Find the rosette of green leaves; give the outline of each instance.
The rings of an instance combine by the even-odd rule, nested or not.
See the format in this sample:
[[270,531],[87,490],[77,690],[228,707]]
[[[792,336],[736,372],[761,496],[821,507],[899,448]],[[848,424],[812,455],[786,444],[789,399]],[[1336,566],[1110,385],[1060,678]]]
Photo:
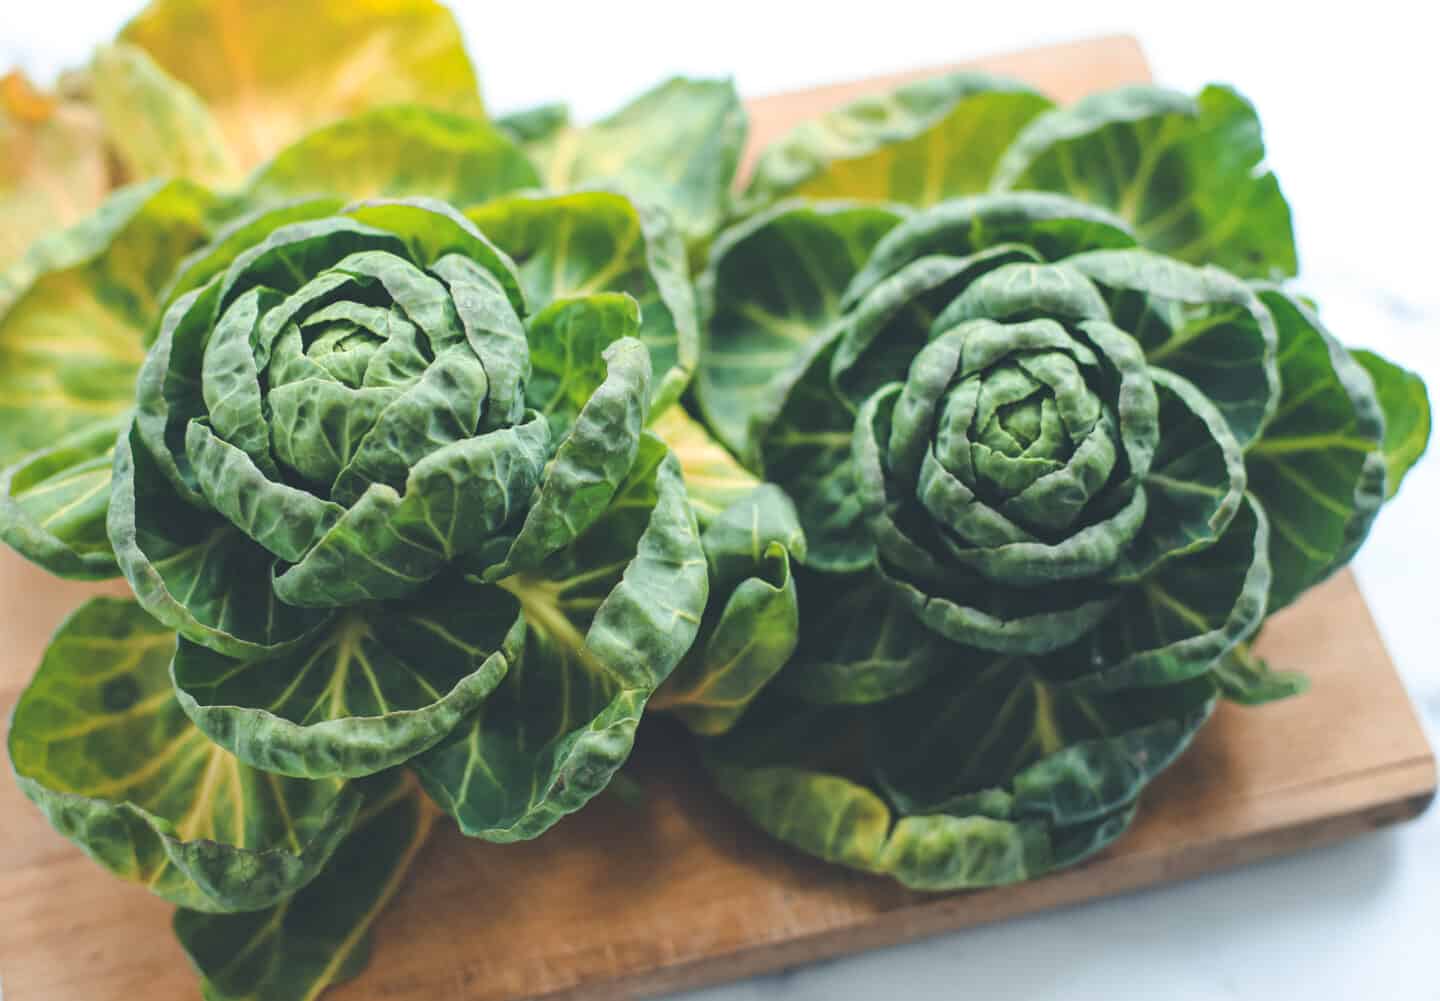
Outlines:
[[748,194],[756,213],[718,238],[700,285],[705,340],[696,397],[711,428],[754,470],[792,495],[809,545],[798,579],[801,637],[794,657],[731,734],[711,744],[707,757],[724,790],[765,828],[811,852],[927,888],[1005,883],[1077,860],[1119,835],[1144,785],[1190,741],[1219,693],[1247,702],[1282,696],[1297,686],[1251,659],[1246,645],[1265,617],[1346,563],[1428,438],[1428,406],[1414,377],[1381,359],[1344,349],[1302,299],[1255,278],[1294,271],[1288,212],[1263,159],[1253,111],[1230,91],[1211,87],[1197,99],[1135,87],[1057,110],[1025,88],[962,74],[859,103],[800,129],[762,154]]
[[[241,188],[217,194],[188,181],[154,181],[116,192],[94,216],[40,241],[0,283],[0,539],[59,575],[95,579],[119,574],[104,531],[111,446],[133,403],[137,371],[167,305],[277,226],[331,213],[355,198],[435,197],[467,211],[517,262],[521,281],[536,302],[609,291],[628,294],[641,306],[641,338],[650,350],[653,371],[651,416],[659,417],[685,388],[698,359],[698,329],[687,270],[685,238],[672,217],[690,205],[718,206],[727,195],[725,174],[684,169],[698,151],[678,149],[664,114],[686,107],[698,118],[735,119],[739,109],[732,87],[707,81],[670,81],[663,102],[642,99],[622,110],[623,134],[603,129],[606,149],[628,151],[629,163],[661,158],[681,171],[672,179],[658,170],[605,177],[605,159],[587,154],[547,177],[507,130],[476,117],[432,107],[393,105],[360,112],[301,136],[253,173]],[[567,148],[597,149],[594,129],[568,127]],[[589,189],[544,197],[536,191],[549,181],[591,183]],[[193,263],[186,256],[212,243]]]
[[[362,965],[366,928],[395,888],[429,824],[430,796],[472,834],[501,841],[535,835],[600,790],[627,753],[647,697],[688,647],[704,608],[706,564],[672,458],[642,424],[666,411],[685,388],[699,348],[684,242],[664,210],[609,189],[542,195],[537,168],[506,132],[478,118],[431,108],[394,105],[329,124],[289,145],[237,190],[218,195],[186,181],[158,181],[116,193],[95,216],[36,245],[0,290],[0,462],[0,538],[54,573],[93,580],[121,573],[106,521],[121,519],[122,557],[161,623],[135,605],[76,615],[30,690],[10,747],[23,784],[59,828],[114,871],[152,886],[184,907],[176,928],[212,991],[319,990]],[[335,572],[344,592],[308,597],[277,579],[295,567],[258,541],[367,569]],[[254,481],[258,494],[191,460],[190,424],[212,436],[204,452]],[[438,197],[465,208],[465,217],[433,203],[345,205],[351,198]],[[665,142],[666,133],[632,116],[631,147]],[[251,374],[256,381],[233,399],[204,380]],[[265,315],[281,335],[263,347],[241,328]],[[329,531],[306,548],[302,520],[320,511]],[[137,408],[136,376],[154,344]],[[247,963],[226,958],[241,939]],[[177,688],[170,663],[189,664]],[[269,685],[286,669],[295,687]],[[387,766],[404,761],[417,782]],[[291,301],[304,285],[316,300]]]
[[[652,399],[652,359],[636,298],[608,290],[538,299],[540,285],[453,208],[423,200],[362,201],[344,209],[313,199],[254,217],[185,262],[142,370],[132,416],[117,439],[95,434],[93,467],[115,452],[107,519],[111,546],[139,602],[104,600],[85,607],[60,631],[18,710],[9,745],[20,784],[59,829],[114,872],[143,883],[186,909],[176,925],[199,965],[235,987],[277,971],[317,988],[357,969],[364,932],[418,849],[435,802],[469,834],[501,842],[536,836],[598,793],[626,758],[648,699],[690,647],[706,607],[707,563],[674,456],[645,426]],[[274,965],[216,963],[217,947],[238,936]],[[549,247],[546,199],[524,204],[532,247]],[[319,952],[292,956],[280,928],[305,936]]]
[[462,216],[436,202],[363,202],[339,214],[279,227],[174,302],[142,372],[136,419],[118,447],[109,526],[117,557],[141,604],[181,636],[172,669],[179,704],[205,734],[249,765],[297,778],[360,777],[413,761],[433,795],[471,832],[499,839],[534,835],[596,793],[624,758],[644,701],[690,645],[705,599],[703,559],[674,461],[644,428],[651,368],[635,300],[617,292],[559,299],[530,312],[515,265]]

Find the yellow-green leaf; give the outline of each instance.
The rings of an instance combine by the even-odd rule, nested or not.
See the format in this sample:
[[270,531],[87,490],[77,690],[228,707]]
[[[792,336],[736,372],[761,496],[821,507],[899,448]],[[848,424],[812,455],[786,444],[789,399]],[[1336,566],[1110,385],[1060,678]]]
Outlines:
[[412,105],[396,105],[367,111],[313,131],[277,155],[251,178],[243,197],[251,203],[261,204],[315,194],[335,194],[349,199],[416,196],[436,198],[465,208],[511,192],[539,186],[539,177],[525,155],[507,134],[484,120]]
[[27,452],[54,444],[61,435],[126,411],[132,404],[136,375],[160,314],[161,296],[177,264],[206,237],[211,195],[186,181],[140,185],[118,192],[84,222],[41,240],[9,274],[0,292],[0,465],[7,465]]
[[0,220],[0,271],[13,265],[33,241],[49,230],[74,223],[99,206],[111,184],[102,140],[104,131],[99,116],[88,104],[38,92],[17,71],[0,78]]
[[211,109],[240,167],[256,166],[307,131],[338,118],[378,105],[412,102],[476,116],[484,113],[475,76],[453,16],[435,0],[317,0],[300,4],[291,0],[156,0],[121,31],[121,40],[142,47],[162,69],[192,89]]
[[62,625],[16,709],[9,740],[10,756],[21,788],[57,829],[109,870],[183,906],[214,913],[266,908],[292,895],[318,874],[351,826],[361,804],[358,792],[339,780],[309,781],[283,778],[252,769],[210,741],[189,722],[173,694],[168,669],[176,634],[147,615],[133,600],[98,598],[81,607]]
[[212,114],[194,92],[164,72],[144,51],[132,45],[118,44],[99,48],[90,67],[94,103],[104,123],[107,139],[128,178],[183,177],[215,187],[229,186],[239,180],[239,171]]

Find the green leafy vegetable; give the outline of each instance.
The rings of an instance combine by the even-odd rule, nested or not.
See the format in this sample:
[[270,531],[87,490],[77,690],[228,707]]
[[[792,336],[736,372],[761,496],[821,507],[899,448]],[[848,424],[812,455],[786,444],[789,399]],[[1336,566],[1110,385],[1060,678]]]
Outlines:
[[[1219,696],[1254,704],[1303,691],[1304,678],[1271,671],[1247,651],[1265,618],[1346,564],[1427,442],[1430,412],[1421,380],[1375,355],[1348,352],[1300,298],[1268,281],[1295,273],[1289,211],[1264,161],[1254,110],[1230,89],[1209,87],[1195,99],[1151,87],[1125,88],[1058,109],[1018,85],[962,73],[860,101],[802,126],[762,153],[743,203],[751,214],[717,237],[699,287],[703,344],[696,400],[712,431],[758,476],[768,477],[791,495],[808,546],[795,552],[799,620],[771,620],[755,630],[769,648],[795,652],[738,722],[686,717],[707,740],[707,760],[722,789],[765,829],[807,851],[926,890],[1011,883],[1082,859],[1122,833],[1143,787],[1189,743]],[[689,691],[724,690],[727,663],[684,674]]]
[[[640,714],[695,640],[707,604],[708,563],[675,456],[651,431],[653,357],[667,365],[661,390],[673,400],[683,390],[696,337],[684,262],[663,219],[609,192],[489,204],[478,210],[522,256],[519,265],[460,212],[437,200],[301,198],[240,217],[193,254],[205,193],[180,182],[137,189],[95,220],[43,249],[3,328],[41,381],[56,374],[26,339],[32,314],[79,322],[91,294],[90,334],[127,352],[95,405],[60,379],[48,414],[18,398],[10,432],[19,447],[39,442],[42,418],[74,431],[17,462],[0,479],[0,534],[23,553],[70,577],[124,573],[139,600],[87,604],[61,631],[18,709],[9,744],[20,783],[56,826],[108,867],[182,906],[175,925],[213,997],[310,997],[361,968],[369,926],[404,874],[439,804],[468,834],[502,842],[537,836],[603,790],[629,754]],[[301,178],[328,158],[333,131],[303,141],[284,164]],[[471,152],[506,148],[494,130],[464,127],[459,145]],[[436,117],[407,109],[382,129],[427,127]],[[107,295],[109,268],[133,285]],[[464,174],[432,161],[434,183]],[[108,328],[94,320],[123,305]]]

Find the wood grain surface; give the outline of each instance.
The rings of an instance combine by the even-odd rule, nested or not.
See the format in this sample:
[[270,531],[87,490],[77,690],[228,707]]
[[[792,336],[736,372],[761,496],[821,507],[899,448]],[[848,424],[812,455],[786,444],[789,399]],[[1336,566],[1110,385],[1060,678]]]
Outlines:
[[[377,926],[372,964],[361,977],[326,996],[337,1001],[516,1001],[525,998],[622,999],[707,984],[1123,892],[1344,838],[1416,815],[1430,802],[1436,787],[1435,760],[1351,575],[1345,572],[1270,621],[1259,648],[1277,667],[1304,670],[1314,682],[1307,696],[1257,710],[1224,706],[1190,752],[1148,792],[1133,831],[1111,850],[1082,867],[1013,888],[929,897],[793,853],[756,832],[707,788],[682,734],[664,720],[647,720],[629,773],[645,792],[635,805],[609,793],[538,841],[505,847],[472,842],[445,826],[427,847],[410,880]],[[171,907],[141,889],[113,878],[56,835],[7,777],[0,779],[0,981],[6,1001],[172,1001],[197,997],[196,980],[168,929]],[[0,722],[2,728],[50,633],[66,612],[96,588],[59,583],[7,553],[0,557]],[[1149,76],[1139,47],[1128,38],[1109,38],[987,60],[983,68],[1023,77],[1062,99]],[[751,102],[756,144],[826,108],[896,80],[849,84]]]

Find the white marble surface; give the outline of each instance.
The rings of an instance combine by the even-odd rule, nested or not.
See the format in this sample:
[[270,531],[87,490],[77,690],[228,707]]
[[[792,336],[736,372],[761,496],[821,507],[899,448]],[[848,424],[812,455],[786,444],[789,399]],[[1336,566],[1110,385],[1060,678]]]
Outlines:
[[[496,4],[457,2],[492,107],[503,109],[569,96],[583,115],[599,114],[664,73],[734,74],[744,93],[759,94],[1113,31],[1138,34],[1161,81],[1191,90],[1211,78],[1235,83],[1256,102],[1265,120],[1271,158],[1296,212],[1305,287],[1320,300],[1330,326],[1351,344],[1375,348],[1419,371],[1440,391],[1440,282],[1432,246],[1440,219],[1434,186],[1434,38],[1411,3],[1375,2],[1327,15],[1313,5],[1216,1],[1186,6],[1129,0],[1014,5],[892,0],[849,14],[840,5],[741,0],[711,5],[637,2]],[[1151,999],[1269,998],[1440,1000],[1434,945],[1440,938],[1440,809],[1415,823],[1324,850],[1109,901],[687,995],[685,1001],[846,1001],[850,999]],[[1440,560],[1440,455],[1439,450],[1414,471],[1401,497],[1384,512],[1356,567],[1383,634],[1433,734],[1440,730],[1440,658],[1435,657],[1435,566]],[[121,23],[133,6],[124,0],[0,0],[0,68],[17,62],[42,78],[73,62]]]

